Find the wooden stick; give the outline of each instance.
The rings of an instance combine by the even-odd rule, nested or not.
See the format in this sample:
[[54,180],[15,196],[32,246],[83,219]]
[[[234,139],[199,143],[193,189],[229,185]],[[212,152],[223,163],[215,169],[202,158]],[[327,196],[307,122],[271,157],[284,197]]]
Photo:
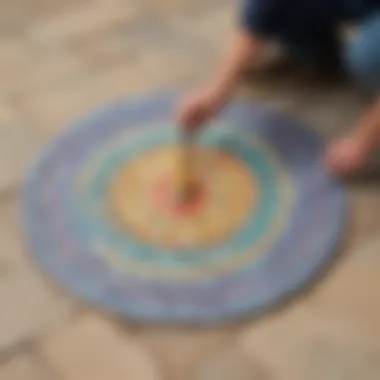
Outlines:
[[192,168],[193,164],[192,150],[194,143],[193,138],[193,134],[189,132],[183,132],[181,139],[179,155],[179,159],[177,165],[177,200],[181,202],[189,201],[192,196],[194,181]]

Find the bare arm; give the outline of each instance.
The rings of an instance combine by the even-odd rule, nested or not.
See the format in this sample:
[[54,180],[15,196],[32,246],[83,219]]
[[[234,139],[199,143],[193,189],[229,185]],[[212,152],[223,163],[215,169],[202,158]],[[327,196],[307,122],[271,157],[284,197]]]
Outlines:
[[217,115],[230,100],[241,81],[245,72],[259,56],[261,45],[260,41],[245,32],[238,32],[233,38],[229,48],[227,54],[220,67],[212,78],[202,89],[186,99],[179,109],[178,120],[179,125],[186,129],[195,130],[205,124]]
[[357,135],[360,140],[367,145],[371,146],[374,144],[378,144],[380,137],[380,98],[377,98],[367,112],[362,120],[358,126],[357,131]]
[[245,72],[251,67],[253,62],[260,57],[262,42],[245,31],[240,31],[233,37],[225,59],[211,82],[211,86],[215,93],[217,93],[220,98],[227,100],[231,97],[241,81]]

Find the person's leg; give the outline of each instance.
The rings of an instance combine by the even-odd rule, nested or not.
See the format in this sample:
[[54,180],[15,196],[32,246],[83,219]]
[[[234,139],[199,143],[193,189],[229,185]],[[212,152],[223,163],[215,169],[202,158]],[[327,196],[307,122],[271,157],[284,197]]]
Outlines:
[[349,136],[335,143],[330,147],[327,158],[329,167],[336,172],[349,173],[361,169],[365,164],[372,151],[378,147],[380,142],[380,98],[376,99],[380,91],[380,14],[363,23],[357,36],[348,48],[346,56],[346,65],[348,71],[359,85],[365,90],[373,93],[374,103],[368,113],[358,125],[353,133]]
[[341,42],[338,35],[332,27],[328,25],[313,29],[307,33],[307,31],[300,30],[296,33],[288,35],[288,40],[283,42],[288,45],[289,52],[291,55],[306,63],[313,65],[321,65],[330,67],[334,67],[337,63],[341,64],[341,55],[342,51]]
[[288,72],[305,71],[323,78],[330,79],[335,79],[343,77],[342,60],[342,46],[341,41],[333,28],[329,26],[314,28],[309,31],[302,29],[296,26],[288,26],[288,28],[276,26],[276,28],[268,33],[272,40],[282,47],[281,51],[281,55],[275,57],[274,61],[269,61],[264,60],[264,65],[256,67],[271,75],[275,73],[280,75]]
[[345,56],[345,62],[348,72],[352,75],[356,82],[366,90],[376,94],[380,91],[380,12],[366,21],[362,24],[357,35],[347,48]]

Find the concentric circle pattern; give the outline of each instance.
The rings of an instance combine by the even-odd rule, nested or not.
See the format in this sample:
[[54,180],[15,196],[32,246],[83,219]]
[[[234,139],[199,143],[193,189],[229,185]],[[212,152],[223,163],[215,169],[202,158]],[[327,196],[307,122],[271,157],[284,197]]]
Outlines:
[[45,151],[32,170],[25,190],[24,205],[27,232],[37,261],[61,283],[82,297],[124,316],[150,322],[202,323],[229,319],[257,312],[295,291],[328,263],[339,240],[345,213],[345,194],[339,186],[324,173],[322,161],[322,146],[316,135],[299,127],[295,121],[252,104],[236,104],[230,108],[220,123],[216,123],[203,133],[192,152],[196,197],[189,203],[178,202],[176,195],[180,148],[178,132],[169,120],[176,103],[176,97],[160,95],[146,99],[121,102],[81,122],[58,139]]
[[176,173],[180,172],[178,156],[180,147],[171,146],[141,154],[118,173],[111,184],[109,198],[115,216],[125,225],[124,227],[142,240],[167,249],[194,249],[220,243],[227,240],[247,222],[253,210],[252,204],[256,189],[251,172],[244,162],[238,162],[234,157],[214,149],[196,149],[192,154],[197,160],[194,172],[198,194],[194,202],[182,202],[176,199]]

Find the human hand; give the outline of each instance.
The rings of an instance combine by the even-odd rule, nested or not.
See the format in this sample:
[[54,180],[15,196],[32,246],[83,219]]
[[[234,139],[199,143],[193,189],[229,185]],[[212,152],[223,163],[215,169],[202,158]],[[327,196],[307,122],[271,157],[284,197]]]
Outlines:
[[360,170],[364,167],[369,156],[374,146],[372,141],[364,139],[360,136],[352,135],[337,141],[331,145],[327,151],[325,159],[326,160],[327,168],[332,172],[339,175],[347,175],[352,174]]
[[222,91],[213,86],[208,86],[186,98],[180,107],[178,117],[178,124],[186,131],[196,131],[209,121],[216,117],[223,107],[227,99]]

